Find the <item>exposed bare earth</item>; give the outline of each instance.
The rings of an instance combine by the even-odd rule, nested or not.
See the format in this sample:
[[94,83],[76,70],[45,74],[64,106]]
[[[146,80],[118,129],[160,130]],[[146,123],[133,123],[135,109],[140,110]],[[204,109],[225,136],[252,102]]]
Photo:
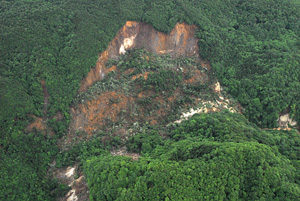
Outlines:
[[134,160],[138,160],[140,156],[139,154],[135,153],[129,153],[126,148],[127,147],[123,147],[117,150],[112,150],[111,153],[113,156],[116,155],[120,155],[130,157]]
[[[80,92],[84,91],[95,82],[104,78],[109,71],[116,70],[115,66],[106,69],[105,63],[110,59],[116,59],[130,49],[135,48],[143,48],[150,52],[158,54],[167,54],[174,58],[180,56],[190,57],[193,56],[197,58],[203,67],[210,70],[210,66],[208,62],[201,60],[198,54],[198,41],[195,36],[196,26],[190,25],[183,23],[177,23],[175,27],[170,34],[162,33],[154,29],[152,26],[145,23],[128,21],[120,30],[114,39],[108,46],[107,50],[100,54],[96,65],[81,82]],[[82,132],[86,133],[90,136],[100,128],[107,122],[114,122],[118,121],[118,114],[122,111],[127,111],[129,116],[130,114],[132,104],[134,104],[135,99],[117,91],[115,92],[112,91],[103,93],[94,99],[71,108],[71,113],[73,117],[70,127],[69,139],[76,132]],[[156,117],[166,115],[165,109],[166,110],[171,107],[175,98],[170,98],[167,100],[163,100],[158,96],[153,103],[166,104],[165,108],[160,109],[153,116],[145,120],[150,122],[152,124],[156,124],[158,120]],[[197,82],[202,79],[203,74],[198,70],[193,73],[191,78],[185,82],[189,83]],[[133,76],[132,80],[143,76],[146,81],[148,76],[148,72]],[[133,116],[131,119],[133,122],[135,118],[142,118],[144,115],[144,111],[136,111],[138,117]],[[149,97],[152,93],[146,92],[138,95],[138,98],[142,98]],[[175,93],[175,96],[180,94]],[[145,59],[149,60],[149,57]]]
[[[108,45],[107,50],[101,53],[95,66],[81,82],[81,86],[78,92],[83,92],[96,82],[104,78],[110,71],[116,71],[116,66],[106,67],[105,64],[110,59],[116,59],[127,51],[134,48],[143,48],[150,52],[155,53],[160,55],[167,54],[174,58],[181,56],[197,58],[200,65],[210,71],[211,69],[209,62],[202,60],[199,56],[198,41],[195,36],[196,26],[190,25],[183,23],[177,23],[175,27],[170,34],[163,33],[159,32],[149,25],[145,23],[128,21],[119,31],[113,41]],[[98,130],[102,128],[105,124],[118,121],[120,117],[119,114],[123,112],[131,123],[141,118],[153,125],[157,124],[170,108],[176,107],[175,101],[181,94],[177,89],[173,95],[165,99],[158,96],[153,100],[152,104],[165,105],[146,118],[145,111],[133,111],[132,106],[137,99],[141,99],[149,97],[154,94],[150,91],[142,91],[136,97],[132,97],[120,91],[108,91],[98,95],[93,99],[77,105],[70,108],[71,120],[69,131],[65,139],[60,141],[60,145],[65,144],[70,144],[78,132],[82,132],[86,134],[88,139]],[[72,188],[65,197],[59,200],[75,201],[80,200],[89,200],[88,195],[88,189],[83,175],[80,175],[78,179],[74,179],[76,166],[56,170],[53,175],[63,183],[68,184]],[[233,112],[242,112],[231,107],[230,101],[223,96],[220,84],[217,81],[214,85],[215,92],[220,96],[213,102],[205,101],[198,98],[197,102],[202,103],[201,107],[187,111],[175,122],[179,123],[196,113],[203,113],[224,109],[228,109]],[[44,100],[43,117],[31,116],[36,119],[27,127],[27,131],[39,130],[45,134],[49,132],[53,134],[46,126],[47,116],[47,109],[49,102],[49,95],[45,83],[42,79],[41,83],[44,95]],[[189,79],[184,80],[185,84],[198,83],[207,81],[207,76],[199,70],[195,70]],[[111,155],[124,155],[132,158],[137,161],[140,155],[133,153],[128,153],[124,147],[120,149],[111,151]],[[280,116],[278,122],[280,127],[289,129],[288,125],[293,125],[297,124],[284,114]],[[134,80],[141,77],[147,80],[149,72],[141,74],[135,75],[130,79]],[[126,130],[120,129],[116,131],[116,135],[125,137],[129,135]],[[52,118],[60,120],[63,118],[63,114],[58,114]],[[125,73],[129,75],[134,69],[128,69]],[[104,135],[103,144],[107,140]],[[182,71],[187,71],[183,67]],[[79,135],[79,139],[84,137]]]
[[128,108],[133,99],[121,93],[113,92],[105,92],[93,100],[89,101],[85,104],[80,104],[78,109],[71,109],[71,113],[73,117],[73,122],[72,120],[70,132],[75,132],[78,130],[86,132],[90,135],[104,125],[106,121],[110,121],[115,122],[118,118],[118,114],[123,110]]
[[76,170],[78,166],[78,164],[76,164],[72,167],[71,167],[56,169],[53,173],[53,177],[57,178],[60,182],[67,185],[71,187],[71,190],[68,191],[66,195],[58,199],[58,201],[88,201],[89,199],[89,191],[87,185],[87,184],[83,175],[78,175],[78,178],[76,178]]
[[33,132],[34,130],[35,129],[41,132],[45,135],[45,134],[50,133],[51,135],[55,134],[51,131],[52,130],[48,128],[46,124],[47,118],[47,109],[49,101],[49,94],[47,90],[46,85],[44,80],[40,80],[43,92],[44,98],[43,109],[43,113],[42,117],[38,117],[34,115],[29,115],[35,119],[34,122],[33,122],[27,126],[26,130],[29,132]]
[[198,55],[198,47],[197,43],[198,41],[195,36],[196,26],[190,25],[183,23],[177,23],[175,27],[170,34],[162,33],[156,30],[150,25],[145,23],[128,21],[119,31],[116,36],[113,40],[108,46],[107,50],[101,53],[98,60],[96,65],[81,82],[80,92],[84,91],[96,81],[103,79],[106,74],[107,74],[108,70],[105,66],[105,62],[110,59],[117,59],[120,55],[125,53],[128,50],[134,48],[143,48],[150,52],[154,52],[158,54],[168,54],[174,57],[181,56],[191,56]]

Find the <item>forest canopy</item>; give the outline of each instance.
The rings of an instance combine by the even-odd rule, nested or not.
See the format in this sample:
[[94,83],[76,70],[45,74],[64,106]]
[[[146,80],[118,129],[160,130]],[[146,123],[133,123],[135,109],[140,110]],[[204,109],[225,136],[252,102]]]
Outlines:
[[113,156],[105,154],[94,157],[89,157],[84,163],[85,172],[87,176],[91,200],[225,200],[257,200],[261,199],[272,200],[297,200],[300,192],[298,169],[300,135],[296,132],[263,131],[247,121],[243,116],[226,112],[218,113],[194,115],[191,119],[173,127],[167,140],[156,140],[151,149],[147,149],[147,144],[153,141],[150,128],[147,132],[132,137],[128,142],[127,147],[138,147],[143,139],[141,150],[143,156],[137,161],[125,156]]
[[263,127],[275,127],[278,113],[291,106],[291,115],[298,121],[298,117],[299,61],[299,5],[294,1],[237,1],[184,1],[180,0],[160,1],[98,1],[87,2],[77,1],[2,1],[0,5],[1,13],[0,25],[1,33],[1,79],[9,79],[17,82],[24,88],[23,92],[31,96],[31,102],[35,108],[33,114],[41,115],[42,105],[42,93],[40,81],[44,79],[50,95],[49,116],[53,116],[58,111],[66,113],[64,118],[68,119],[69,105],[76,94],[81,80],[96,63],[98,54],[104,50],[122,25],[128,20],[144,21],[151,24],[160,31],[167,32],[171,31],[178,20],[197,25],[200,51],[202,58],[209,60],[218,78],[226,88],[245,108],[245,114],[249,120]]
[[[259,128],[276,128],[279,113],[287,109],[291,118],[300,123],[300,82],[300,52],[300,2],[293,0],[201,0],[94,0],[90,1],[76,0],[45,0],[14,0],[0,2],[0,161],[0,200],[53,200],[59,193],[58,183],[46,175],[51,161],[60,159],[70,162],[81,158],[91,191],[91,200],[114,199],[182,199],[189,194],[192,199],[201,198],[205,199],[254,200],[258,199],[275,200],[297,200],[299,196],[299,139],[297,131],[267,131]],[[167,131],[162,128],[168,139],[162,139],[160,130],[149,131],[152,137],[145,133],[140,133],[128,141],[127,149],[144,153],[140,161],[134,161],[125,157],[112,157],[107,154],[108,147],[93,142],[79,145],[73,149],[74,160],[64,159],[57,146],[57,141],[67,133],[70,121],[70,106],[76,99],[81,80],[96,63],[98,54],[105,50],[118,31],[129,20],[150,23],[155,29],[167,33],[171,31],[178,21],[196,25],[200,57],[210,62],[214,73],[226,91],[232,95],[242,106],[244,116],[227,113],[199,115]],[[29,132],[26,128],[33,116],[49,119],[61,113],[61,120],[48,121],[47,125],[56,133],[52,136],[44,135],[35,130]],[[49,95],[48,104],[44,105],[43,81]],[[104,189],[111,189],[106,195],[103,190],[97,191],[99,186]],[[119,144],[117,140],[112,143]]]

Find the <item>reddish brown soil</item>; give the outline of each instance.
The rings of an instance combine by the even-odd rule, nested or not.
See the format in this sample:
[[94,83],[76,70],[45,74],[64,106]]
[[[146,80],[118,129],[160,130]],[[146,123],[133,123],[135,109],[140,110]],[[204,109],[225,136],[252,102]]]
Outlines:
[[194,83],[201,81],[201,76],[202,78],[201,71],[197,69],[193,72],[192,71],[193,75],[190,79],[186,80],[185,79],[185,84],[189,84]]
[[27,126],[26,130],[29,132],[33,132],[34,130],[35,129],[43,133],[44,134],[46,134],[46,126],[42,118],[41,117],[37,117],[34,115],[29,115],[34,118],[35,118],[34,122],[33,122]]
[[[44,135],[48,133],[47,132],[48,130],[51,135],[55,134],[51,130],[47,128],[46,122],[47,118],[47,109],[49,102],[49,94],[47,90],[45,81],[44,80],[40,80],[43,92],[44,98],[43,110],[43,114],[42,117],[38,117],[34,115],[28,115],[30,116],[34,118],[35,118],[34,122],[33,122],[27,126],[26,130],[29,132],[33,132],[35,128],[38,131],[43,133]],[[58,113],[57,117],[60,118],[60,116]]]
[[162,33],[157,31],[150,25],[145,23],[128,21],[119,31],[116,36],[113,40],[108,46],[107,50],[101,53],[98,60],[96,65],[81,82],[80,92],[84,91],[95,82],[104,78],[104,77],[110,70],[105,67],[106,61],[110,59],[116,59],[122,54],[120,50],[123,45],[125,51],[129,49],[136,48],[143,48],[148,51],[153,52],[159,54],[168,54],[173,57],[182,56],[198,56],[198,47],[197,42],[199,41],[195,38],[196,26],[190,25],[183,23],[177,23],[175,27],[170,34]]
[[[142,48],[150,52],[158,54],[167,54],[174,58],[181,56],[186,57],[190,57],[194,56],[200,64],[210,70],[209,63],[201,60],[198,54],[198,41],[195,36],[196,26],[190,25],[183,23],[177,23],[174,29],[168,34],[159,32],[150,25],[145,23],[128,21],[119,31],[106,50],[100,54],[96,65],[81,82],[81,86],[78,92],[83,92],[94,83],[104,78],[108,72],[113,71],[118,72],[115,65],[107,69],[105,63],[110,59],[116,59],[127,50],[134,48]],[[150,88],[149,90],[141,92],[135,97],[130,97],[121,92],[106,92],[83,104],[71,108],[71,115],[72,117],[70,127],[69,138],[71,139],[75,132],[82,131],[90,136],[109,123],[118,121],[120,117],[119,113],[125,111],[126,121],[131,124],[136,121],[143,120],[147,121],[154,125],[161,121],[164,116],[174,107],[175,100],[182,94],[177,90],[171,97],[165,98],[162,96],[155,98],[151,104],[157,104],[162,106],[149,116],[147,113],[147,108],[152,106],[142,106],[135,110],[135,114],[131,113],[132,105],[137,104],[135,99],[141,99],[150,97],[155,93]],[[195,69],[190,79],[184,81],[187,83],[195,83],[203,79],[203,74],[199,70]],[[133,75],[132,80],[142,77],[147,80],[149,72],[143,74]],[[124,72],[125,75],[129,75],[134,71],[134,67]],[[150,60],[149,55],[144,58]]]
[[134,72],[134,69],[132,68],[128,69],[123,73],[126,75],[128,75]]
[[130,79],[134,80],[142,76],[143,76],[145,80],[147,80],[149,72],[145,72],[147,73],[135,75]]
[[92,133],[100,128],[104,125],[111,122],[116,122],[119,118],[118,114],[123,110],[126,110],[128,106],[133,100],[133,98],[127,96],[122,93],[112,92],[105,92],[99,96],[95,99],[87,102],[87,103],[79,105],[77,110],[71,108],[71,113],[74,117],[71,126],[71,132],[76,132],[76,130],[81,130],[91,135]]
[[[29,132],[33,132],[35,128],[38,131],[43,133],[44,134],[50,134],[52,137],[54,134],[54,132],[48,127],[46,123],[48,119],[47,112],[48,114],[48,109],[49,99],[50,95],[49,94],[46,86],[46,82],[44,80],[40,80],[42,88],[44,99],[43,108],[42,117],[38,117],[34,115],[28,115],[35,119],[34,122],[30,123],[26,128],[27,131]],[[63,114],[59,112],[54,116],[49,118],[51,119],[55,119],[59,121],[61,121],[63,118]]]

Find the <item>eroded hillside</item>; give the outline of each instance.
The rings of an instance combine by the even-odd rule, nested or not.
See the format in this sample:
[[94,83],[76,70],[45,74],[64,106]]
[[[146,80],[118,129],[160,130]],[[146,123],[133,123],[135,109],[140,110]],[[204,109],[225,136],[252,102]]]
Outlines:
[[[112,143],[116,138],[121,140],[119,148],[111,149],[111,155],[126,155],[136,160],[140,156],[138,152],[126,148],[125,143],[146,125],[161,128],[169,124],[179,123],[196,113],[206,113],[212,111],[219,111],[223,109],[230,109],[233,113],[239,110],[222,93],[221,86],[212,73],[209,62],[201,59],[198,53],[198,41],[195,36],[197,27],[183,23],[177,23],[174,29],[168,34],[159,32],[146,23],[128,21],[121,29],[105,51],[100,54],[96,65],[82,81],[78,94],[70,110],[71,118],[69,132],[59,143],[62,150],[72,150],[79,144],[89,139],[100,138],[100,143],[105,146]],[[78,190],[71,185],[72,189],[67,196],[73,194],[68,199],[78,198]],[[65,170],[56,170],[63,175]],[[84,183],[81,188],[87,188]],[[159,135],[165,135],[162,131]],[[157,138],[157,134],[152,136]]]
[[[207,113],[220,111],[225,109],[232,113],[241,113],[241,106],[223,92],[220,84],[212,72],[209,62],[204,60],[199,56],[198,40],[195,36],[196,27],[182,23],[177,23],[174,29],[168,34],[159,32],[146,23],[133,22],[129,21],[122,27],[106,50],[100,54],[96,65],[81,82],[81,86],[75,99],[70,109],[71,116],[68,134],[61,139],[58,144],[62,154],[58,156],[55,162],[58,167],[69,165],[79,161],[78,156],[83,157],[83,161],[91,155],[108,154],[110,158],[119,155],[125,155],[136,161],[143,156],[142,152],[151,152],[158,145],[164,143],[162,139],[172,138],[176,139],[181,136],[175,136],[167,129],[184,124],[188,120],[193,126],[193,120],[188,119],[198,113]],[[76,165],[67,169],[54,168],[53,176],[72,188],[65,197],[60,200],[76,200],[80,197],[88,197],[87,185],[81,170],[76,171],[79,177],[78,184],[74,175],[65,180],[68,170],[72,168],[73,172],[80,166]],[[46,126],[42,120],[37,118],[35,122],[28,127],[28,129],[36,128],[44,131]],[[47,90],[43,84],[44,97],[44,113],[47,112],[48,97]],[[92,153],[85,149],[92,149]]]
[[[202,60],[198,54],[198,41],[195,37],[196,27],[182,23],[178,23],[170,34],[160,33],[148,24],[128,21],[120,30],[105,52],[100,54],[96,67],[91,69],[87,77],[83,79],[75,104],[70,108],[72,117],[68,137],[64,143],[68,144],[74,140],[74,136],[89,137],[100,132],[106,132],[116,127],[115,135],[123,135],[128,137],[129,133],[123,130],[135,124],[148,124],[152,125],[165,124],[186,118],[189,114],[219,110],[221,108],[229,108],[230,101],[221,95],[220,86],[212,73],[209,62]],[[182,117],[181,112],[187,112]],[[192,107],[199,108],[193,111]]]
[[[232,113],[241,113],[241,106],[228,95],[222,91],[222,87],[212,72],[209,62],[204,60],[199,56],[198,40],[195,36],[196,27],[182,23],[177,23],[174,29],[168,34],[159,32],[146,23],[133,22],[129,21],[122,27],[106,50],[100,54],[96,65],[81,82],[81,86],[70,108],[71,119],[68,133],[58,142],[62,154],[56,159],[58,167],[65,165],[70,165],[80,159],[76,158],[82,152],[87,154],[86,159],[91,153],[86,148],[99,146],[103,149],[109,145],[110,155],[125,155],[137,161],[141,155],[142,150],[152,150],[158,144],[163,143],[158,141],[165,137],[168,138],[170,134],[167,128],[184,122],[197,113],[217,112],[225,109]],[[80,177],[80,182],[75,186],[77,179],[73,176],[65,181],[66,169],[54,168],[53,176],[63,183],[69,185],[71,189],[66,196],[60,200],[75,200],[81,197],[88,198],[88,189],[82,172],[78,169],[77,173]],[[28,127],[28,129],[36,128],[46,132],[46,126],[43,119],[36,118],[35,122]],[[45,86],[42,81],[44,94],[44,113],[47,113],[48,94]],[[142,136],[149,131],[152,136]],[[69,169],[76,169],[77,168],[69,166]],[[92,143],[92,145],[85,145],[85,143]],[[148,139],[147,143],[143,142]]]
[[125,25],[122,27],[108,47],[107,50],[101,53],[97,62],[96,67],[92,69],[84,80],[83,80],[79,91],[84,91],[95,82],[104,78],[107,73],[108,69],[105,67],[105,63],[110,59],[118,59],[120,55],[125,54],[127,50],[135,48],[142,48],[150,52],[153,52],[159,54],[168,54],[173,57],[184,56],[198,56],[198,47],[197,42],[199,41],[195,38],[196,26],[190,25],[183,23],[177,23],[175,27],[170,34],[163,33],[156,30],[150,25],[145,23],[139,22],[127,21]]

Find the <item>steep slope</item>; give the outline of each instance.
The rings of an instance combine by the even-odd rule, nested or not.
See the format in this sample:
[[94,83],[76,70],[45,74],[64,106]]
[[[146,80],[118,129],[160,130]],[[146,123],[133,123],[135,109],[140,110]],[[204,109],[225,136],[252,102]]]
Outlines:
[[127,21],[125,24],[116,35],[116,36],[113,40],[108,46],[107,50],[101,53],[97,62],[96,67],[91,70],[83,81],[79,90],[80,92],[84,91],[96,81],[102,79],[107,74],[107,70],[104,63],[110,59],[118,59],[120,55],[125,54],[127,50],[134,48],[142,48],[150,52],[154,52],[158,54],[165,54],[167,53],[173,57],[184,56],[198,56],[198,40],[195,38],[196,26],[188,25],[184,23],[177,23],[175,27],[170,34],[163,33],[158,31],[148,24],[140,22]]
[[[98,132],[108,125],[116,125],[121,124],[125,127],[131,125],[136,122],[143,123],[148,122],[154,126],[163,122],[170,123],[173,118],[166,118],[176,114],[178,120],[180,112],[187,111],[190,107],[211,104],[211,107],[215,107],[214,112],[219,107],[227,108],[230,101],[224,98],[220,93],[220,85],[212,74],[209,62],[201,59],[198,53],[198,41],[195,37],[196,27],[182,23],[177,23],[174,29],[168,34],[159,32],[149,25],[145,23],[128,21],[120,30],[114,39],[109,45],[106,51],[100,54],[96,67],[91,69],[86,78],[83,79],[75,105],[71,109],[72,120],[70,126],[69,139],[77,133],[81,136],[86,135],[90,136]],[[177,119],[174,115],[173,121]]]

